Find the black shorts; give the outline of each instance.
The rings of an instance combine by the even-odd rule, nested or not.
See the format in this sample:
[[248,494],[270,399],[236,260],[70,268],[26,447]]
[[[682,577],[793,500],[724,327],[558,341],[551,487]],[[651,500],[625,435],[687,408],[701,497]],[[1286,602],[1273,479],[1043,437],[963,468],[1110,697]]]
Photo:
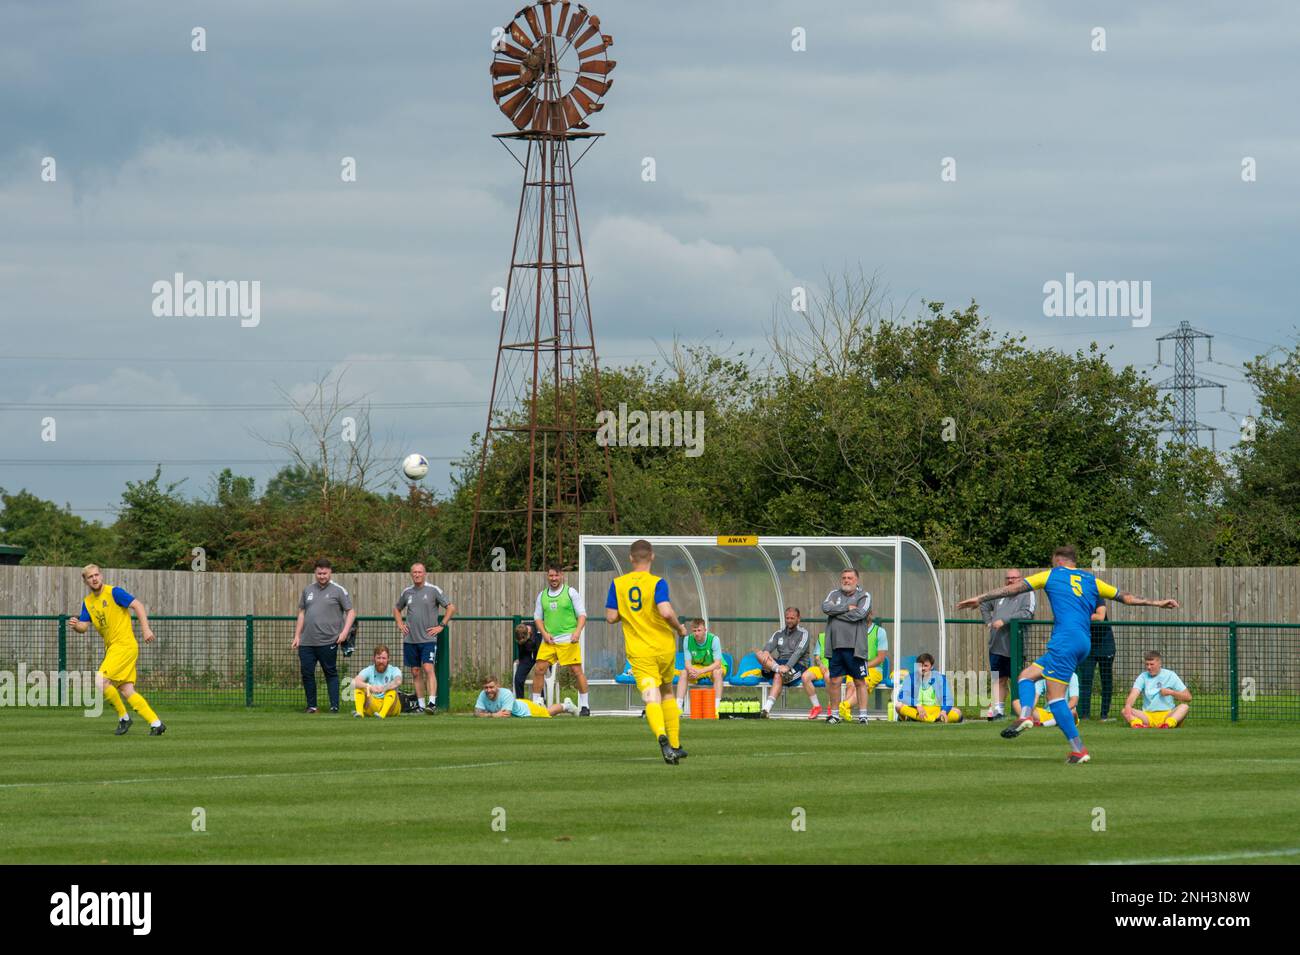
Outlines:
[[868,673],[867,660],[854,656],[853,648],[835,648],[829,658],[829,677],[843,677],[847,676],[863,680],[867,679]]
[[1011,671],[1011,664],[1010,657],[989,652],[989,661],[990,671],[997,674],[1001,678],[1009,678]]

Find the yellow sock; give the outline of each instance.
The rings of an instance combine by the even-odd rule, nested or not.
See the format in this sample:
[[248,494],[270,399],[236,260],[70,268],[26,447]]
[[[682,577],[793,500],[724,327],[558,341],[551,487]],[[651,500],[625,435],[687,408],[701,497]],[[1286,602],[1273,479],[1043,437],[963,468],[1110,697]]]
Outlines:
[[663,719],[669,743],[673,748],[678,748],[680,744],[680,711],[674,698],[670,697],[661,704],[663,715]]
[[110,684],[103,688],[103,696],[115,710],[119,719],[126,718],[127,712],[121,696],[117,688]]
[[666,735],[665,719],[663,709],[663,705],[659,702],[650,702],[645,705],[646,719],[652,732],[656,739],[660,736]]
[[354,704],[356,712],[364,717],[365,709],[366,695],[364,690],[356,689],[354,692]]
[[136,692],[129,697],[128,701],[133,709],[145,720],[151,724],[159,721],[157,714],[150,706],[147,701],[140,693]]

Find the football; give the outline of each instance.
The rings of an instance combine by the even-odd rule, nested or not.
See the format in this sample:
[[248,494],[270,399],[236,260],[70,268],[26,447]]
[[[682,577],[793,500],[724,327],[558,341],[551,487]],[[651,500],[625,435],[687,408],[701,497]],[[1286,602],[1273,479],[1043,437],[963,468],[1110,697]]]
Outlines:
[[402,465],[402,470],[406,477],[412,480],[420,480],[427,475],[429,468],[428,460],[422,455],[418,453],[412,453],[405,458]]

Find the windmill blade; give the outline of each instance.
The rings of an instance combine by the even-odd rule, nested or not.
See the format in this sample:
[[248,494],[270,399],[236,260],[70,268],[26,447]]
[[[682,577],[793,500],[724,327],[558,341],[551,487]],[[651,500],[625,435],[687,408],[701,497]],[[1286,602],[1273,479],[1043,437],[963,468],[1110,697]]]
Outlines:
[[599,32],[600,26],[600,21],[598,16],[591,16],[588,20],[589,27],[573,42],[574,47],[580,47]]
[[553,33],[556,37],[564,35],[565,24],[571,5],[571,3],[566,0],[560,5],[560,8]]
[[535,10],[531,5],[522,11],[535,37],[539,39],[545,35],[538,20]]
[[549,102],[537,100],[537,108],[532,119],[531,128],[533,131],[540,132],[546,131],[548,124],[549,115],[551,106]]
[[583,112],[577,103],[575,95],[571,93],[563,99],[563,106],[564,114],[569,126],[575,126],[579,124],[583,117]]
[[519,76],[523,70],[522,64],[506,62],[494,62],[491,66],[490,71],[491,75],[495,77],[508,76]]
[[584,76],[580,75],[577,80],[577,85],[582,87],[600,96],[604,96],[612,86],[612,80],[601,81],[588,76]]
[[528,56],[528,52],[505,41],[504,36],[499,42],[498,52],[505,56],[509,57],[516,60],[522,60]]
[[586,59],[602,52],[607,49],[610,44],[606,42],[603,36],[601,41],[584,51],[579,51],[578,55],[580,60]]
[[503,113],[509,117],[514,117],[515,115],[526,102],[534,97],[533,91],[529,89],[523,89],[500,104],[500,107]]
[[524,81],[520,78],[515,78],[493,86],[493,95],[495,100],[499,101],[502,96],[524,86]]
[[604,75],[612,71],[616,65],[616,61],[610,60],[598,60],[582,63],[579,67],[580,73],[592,73]]
[[564,35],[566,40],[572,41],[574,35],[588,18],[587,11],[580,7],[572,16],[568,27]]
[[591,113],[596,104],[582,89],[575,85],[568,95],[570,97],[574,99],[580,109],[585,113]]
[[540,0],[543,9],[545,29],[546,34],[550,35],[553,34],[552,23],[552,13],[551,0]]
[[533,118],[539,104],[539,100],[528,91],[524,91],[529,97],[523,106],[515,115],[511,117],[513,123],[517,129],[522,130],[526,128]]
[[512,21],[508,27],[509,34],[525,49],[531,49],[535,42],[522,28],[516,21]]

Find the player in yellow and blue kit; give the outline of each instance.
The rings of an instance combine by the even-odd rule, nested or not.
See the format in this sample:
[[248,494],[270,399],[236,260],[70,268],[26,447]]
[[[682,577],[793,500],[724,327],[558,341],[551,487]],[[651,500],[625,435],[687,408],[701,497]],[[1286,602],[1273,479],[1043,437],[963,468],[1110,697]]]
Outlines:
[[688,754],[680,746],[680,713],[673,691],[673,682],[678,638],[684,638],[687,633],[671,606],[667,581],[649,573],[654,555],[650,542],[640,539],[632,543],[629,554],[633,571],[616,578],[611,582],[606,601],[606,621],[612,624],[621,621],[627,659],[634,679],[645,705],[645,718],[659,744],[665,762],[674,765]]
[[105,586],[100,568],[92,563],[83,568],[82,577],[90,592],[83,600],[79,615],[68,622],[78,633],[86,633],[92,624],[105,642],[105,655],[96,674],[104,696],[119,716],[115,735],[124,735],[133,723],[123,702],[124,698],[138,714],[150,723],[149,736],[161,736],[167,728],[142,695],[135,691],[139,647],[134,634],[131,616],[133,610],[141,625],[141,634],[147,644],[155,639],[143,603],[122,588]]
[[984,601],[1013,596],[1031,589],[1044,591],[1050,601],[1054,618],[1052,632],[1044,653],[1020,673],[1018,686],[1021,709],[1019,718],[1001,732],[1004,738],[1013,738],[1034,725],[1035,682],[1041,677],[1046,680],[1048,708],[1071,745],[1070,764],[1088,762],[1090,757],[1078,734],[1077,726],[1066,699],[1066,691],[1078,666],[1089,655],[1091,644],[1091,618],[1100,598],[1113,599],[1130,606],[1150,606],[1175,610],[1179,605],[1174,599],[1150,600],[1124,592],[1076,566],[1077,550],[1069,545],[1055,548],[1050,569],[957,604],[957,609],[974,609]]

